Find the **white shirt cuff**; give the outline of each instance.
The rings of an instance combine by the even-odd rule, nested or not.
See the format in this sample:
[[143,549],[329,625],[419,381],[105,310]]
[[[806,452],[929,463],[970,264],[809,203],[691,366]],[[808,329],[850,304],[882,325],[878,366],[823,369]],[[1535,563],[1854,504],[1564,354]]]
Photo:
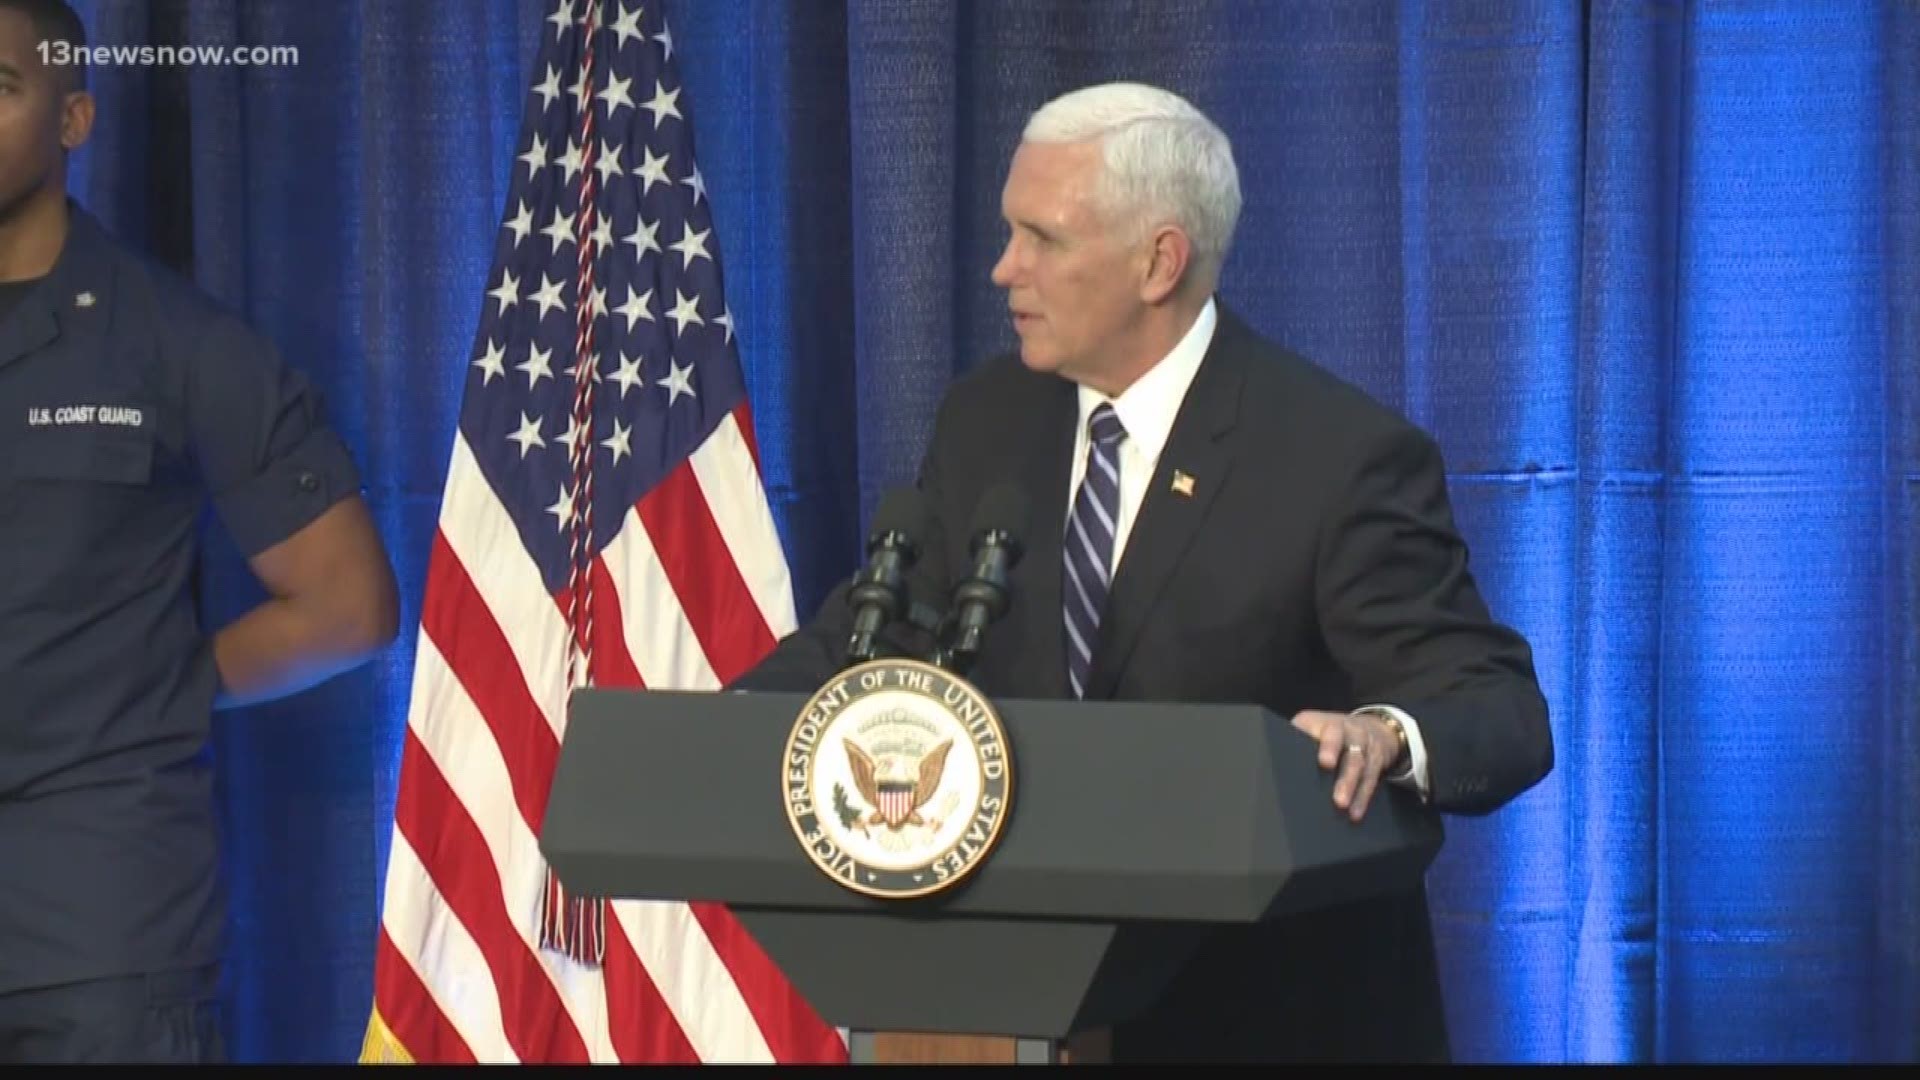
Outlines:
[[1370,704],[1355,710],[1356,712],[1375,711],[1389,714],[1399,721],[1406,734],[1408,743],[1409,767],[1407,774],[1399,777],[1388,777],[1388,781],[1404,785],[1412,785],[1424,801],[1430,798],[1430,786],[1427,763],[1427,756],[1419,727],[1413,717],[1395,706],[1384,704]]

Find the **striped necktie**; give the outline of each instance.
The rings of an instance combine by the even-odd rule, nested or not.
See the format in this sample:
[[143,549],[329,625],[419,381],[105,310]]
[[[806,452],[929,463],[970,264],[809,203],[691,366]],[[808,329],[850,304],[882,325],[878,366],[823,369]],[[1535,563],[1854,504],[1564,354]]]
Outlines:
[[1119,447],[1127,433],[1110,404],[1100,404],[1090,416],[1087,461],[1066,532],[1064,555],[1066,586],[1063,596],[1064,621],[1069,680],[1075,698],[1083,697],[1109,586],[1119,514]]

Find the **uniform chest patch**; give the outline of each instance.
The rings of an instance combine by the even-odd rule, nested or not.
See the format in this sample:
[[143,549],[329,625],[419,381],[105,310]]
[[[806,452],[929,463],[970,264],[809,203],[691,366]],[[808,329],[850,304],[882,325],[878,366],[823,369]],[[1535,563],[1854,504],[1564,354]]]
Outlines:
[[144,424],[144,412],[138,408],[109,405],[70,405],[66,406],[30,406],[27,411],[27,423],[29,427],[103,426],[107,427],[138,428]]

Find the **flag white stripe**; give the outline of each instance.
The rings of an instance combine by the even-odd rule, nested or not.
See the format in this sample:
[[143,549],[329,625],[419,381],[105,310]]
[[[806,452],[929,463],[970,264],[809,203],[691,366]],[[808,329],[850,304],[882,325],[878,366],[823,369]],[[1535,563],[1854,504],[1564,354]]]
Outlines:
[[797,627],[789,569],[762,482],[749,447],[738,425],[737,414],[729,414],[711,436],[691,455],[690,463],[716,526],[774,638],[782,638]]
[[[521,741],[545,733],[519,728],[543,721],[556,739],[564,738],[572,626],[557,596],[556,567],[547,560],[561,527],[544,508],[561,492],[524,488],[523,455],[511,455],[506,418],[546,407],[543,429],[565,424],[570,413],[527,399],[517,371],[505,380],[475,380],[466,387],[462,422],[488,429],[479,446],[457,429],[443,487],[438,538],[467,575],[455,587],[474,612],[435,611],[439,649],[422,634],[409,727],[412,763],[445,779],[446,788],[433,784],[429,801],[403,803],[420,816],[411,851],[395,836],[396,864],[412,858],[390,881],[396,957],[381,951],[386,965],[412,964],[429,996],[459,998],[464,1033],[484,1061],[512,1061],[516,1044],[531,1057],[558,1031],[527,1030],[531,1024],[564,1029],[567,1021],[537,979],[548,978],[594,1061],[616,1061],[613,1042],[647,1062],[688,1048],[705,1061],[766,1062],[814,1042],[813,1018],[784,1006],[780,986],[760,987],[764,974],[755,959],[717,951],[689,904],[614,901],[606,968],[582,966],[534,948],[542,933],[534,918],[548,871],[538,851],[537,811],[511,781],[528,782]],[[797,626],[787,563],[750,447],[753,433],[743,407],[721,419],[720,428],[686,459],[695,488],[715,526],[685,533],[718,550],[676,551],[677,537],[649,535],[638,514],[608,507],[622,533],[610,549],[596,553],[596,613],[610,633],[597,639],[601,654],[618,663],[623,650],[648,687],[717,690],[718,678],[693,626],[705,629],[707,612],[682,602],[665,570],[682,566],[725,575],[720,582],[681,583],[688,603],[731,594],[730,604],[751,603],[774,638]],[[657,43],[667,41],[663,19],[649,9],[658,36],[643,34],[642,48],[617,48],[600,55],[598,73],[579,66],[580,27],[614,13],[594,4],[576,13],[577,0],[563,0],[541,31],[542,71],[565,71],[585,96],[597,78],[610,84],[625,70],[643,82],[678,79]],[[486,306],[480,326],[490,356],[564,354],[582,326],[499,319],[505,307]],[[506,675],[512,669],[470,673],[466,666],[476,658],[499,668],[516,667],[542,719],[516,714],[496,739],[491,725],[493,684],[470,675]],[[528,189],[512,202],[542,218],[560,214],[574,198],[583,224],[594,215],[586,186],[538,184],[537,169],[515,183]],[[526,158],[548,153],[542,140],[556,140],[552,154],[593,123],[591,112],[561,110],[523,114],[523,130],[538,128]],[[589,276],[601,280],[609,270],[562,271],[558,283],[530,264],[499,260],[490,281],[520,275],[523,300],[537,288],[581,292]],[[675,371],[696,373],[717,365],[738,371],[734,350],[704,336],[670,342]],[[458,911],[467,911],[465,889],[498,890],[513,929],[498,926],[493,894],[483,894],[486,922],[463,928],[431,875],[452,886],[451,870],[461,871]],[[528,948],[544,975],[516,951],[511,985],[530,978],[533,1001],[521,1001],[495,980],[489,954],[500,934],[508,935],[501,945]],[[654,126],[648,151],[692,169],[684,125]],[[435,823],[457,826],[462,848],[477,834],[486,850],[460,851],[468,865],[450,866],[439,841],[428,845]],[[660,221],[674,220],[691,232],[706,221],[695,194],[656,207]],[[631,988],[637,1005],[660,1015],[609,1017],[608,982],[612,979],[612,1004],[627,1008],[622,978],[632,973],[647,984]],[[641,464],[642,456],[595,464],[603,493],[629,480],[622,468]],[[700,306],[713,311],[724,305],[715,264],[712,281],[686,277]],[[618,403],[603,394],[593,410],[598,417],[630,413],[637,429],[654,421],[632,413],[623,393]],[[387,996],[420,993],[397,967],[375,986]],[[597,292],[590,306],[584,295],[559,301],[563,313],[607,315]],[[634,430],[650,454],[678,454],[690,448],[652,440],[666,432]],[[478,464],[499,459],[513,477],[496,493]],[[487,640],[471,639],[461,616],[478,617],[481,605],[492,620]],[[437,944],[442,924],[459,933],[466,951]],[[525,520],[542,543],[525,545],[515,520]],[[725,963],[739,958],[754,974],[738,979]],[[644,278],[658,269],[629,260],[625,269]],[[733,600],[735,573],[753,598]],[[461,647],[470,640],[485,648],[471,658]],[[769,1026],[762,1032],[752,1009],[765,1010]],[[724,625],[737,628],[739,612],[727,611]],[[431,964],[422,964],[412,955],[431,948]],[[616,132],[644,142],[646,129]],[[637,178],[614,185],[638,193]],[[677,1038],[663,1029],[678,1024]]]
[[416,712],[429,712],[443,721],[437,733],[420,733],[421,743],[483,839],[492,858],[507,910],[521,939],[535,952],[595,1062],[618,1061],[610,1039],[604,981],[600,973],[538,948],[535,914],[545,882],[545,866],[538,849],[537,838],[514,801],[507,764],[482,715],[430,640],[423,640],[415,666]]
[[[455,465],[468,471],[450,479],[443,531],[495,619],[523,671],[536,661],[546,661],[552,686],[563,682],[566,628],[558,606],[544,598],[544,585],[513,531],[512,521],[493,499],[463,440],[456,442]],[[685,688],[718,687],[718,681],[689,626],[635,510],[630,512],[626,526],[601,556],[621,599],[618,604],[631,659],[649,686]],[[659,940],[632,939],[643,967],[684,1028],[690,1015],[707,1025],[716,1040],[726,1032],[725,1007],[688,998],[689,987],[726,987],[716,995],[731,997],[748,1019],[749,1046],[766,1047],[731,976],[685,905],[666,904],[682,909],[663,925],[657,917],[636,924],[653,934],[691,932],[695,936],[665,948]],[[564,716],[537,694],[556,735],[564,730]],[[649,957],[650,951],[678,961],[670,967],[657,966]],[[737,1046],[742,1033],[737,1030],[717,1046]],[[637,929],[633,919],[620,915],[631,934]],[[629,601],[635,595],[654,598],[643,605]],[[688,1040],[700,1048],[696,1032],[685,1030]],[[605,1017],[603,988],[599,1016]],[[519,929],[531,934],[531,923]]]
[[729,970],[719,962],[703,929],[684,903],[622,900],[611,905],[614,913],[699,1059],[704,1063],[772,1063],[774,1057]]
[[[621,900],[611,906],[659,993],[702,1062],[718,1058],[749,1061],[772,1061],[772,1056],[736,982],[685,903]],[[648,687],[663,689],[718,689],[720,684],[677,598],[639,514],[634,509],[617,537],[602,551],[601,562],[620,597],[624,637],[636,669]]]
[[673,590],[665,568],[637,510],[628,510],[622,529],[601,552],[600,559],[621,598],[650,597],[650,602],[620,604],[623,635],[629,656],[643,681],[649,688],[703,690],[719,689],[720,682]]
[[413,970],[435,1006],[481,1063],[516,1064],[519,1060],[505,1038],[501,1005],[491,977],[437,979],[438,972],[488,972],[485,960],[476,942],[438,895],[430,877],[402,831],[396,828],[392,833],[383,927],[398,953]]
[[563,616],[548,591],[531,556],[520,543],[514,523],[495,497],[462,433],[455,438],[439,531],[465,568],[473,587],[492,613],[524,676],[527,688],[557,738],[563,733],[565,720],[567,628]]

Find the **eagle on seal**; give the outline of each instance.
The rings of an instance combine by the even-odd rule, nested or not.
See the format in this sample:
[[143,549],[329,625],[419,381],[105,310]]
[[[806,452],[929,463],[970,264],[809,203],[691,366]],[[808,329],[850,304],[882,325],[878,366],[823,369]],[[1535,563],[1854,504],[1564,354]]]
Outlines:
[[879,762],[850,739],[844,740],[856,789],[875,810],[856,825],[863,831],[870,826],[883,824],[897,833],[904,825],[926,825],[919,811],[938,789],[952,744],[951,738],[941,742],[919,759],[916,775],[906,776],[890,770],[882,777]]

